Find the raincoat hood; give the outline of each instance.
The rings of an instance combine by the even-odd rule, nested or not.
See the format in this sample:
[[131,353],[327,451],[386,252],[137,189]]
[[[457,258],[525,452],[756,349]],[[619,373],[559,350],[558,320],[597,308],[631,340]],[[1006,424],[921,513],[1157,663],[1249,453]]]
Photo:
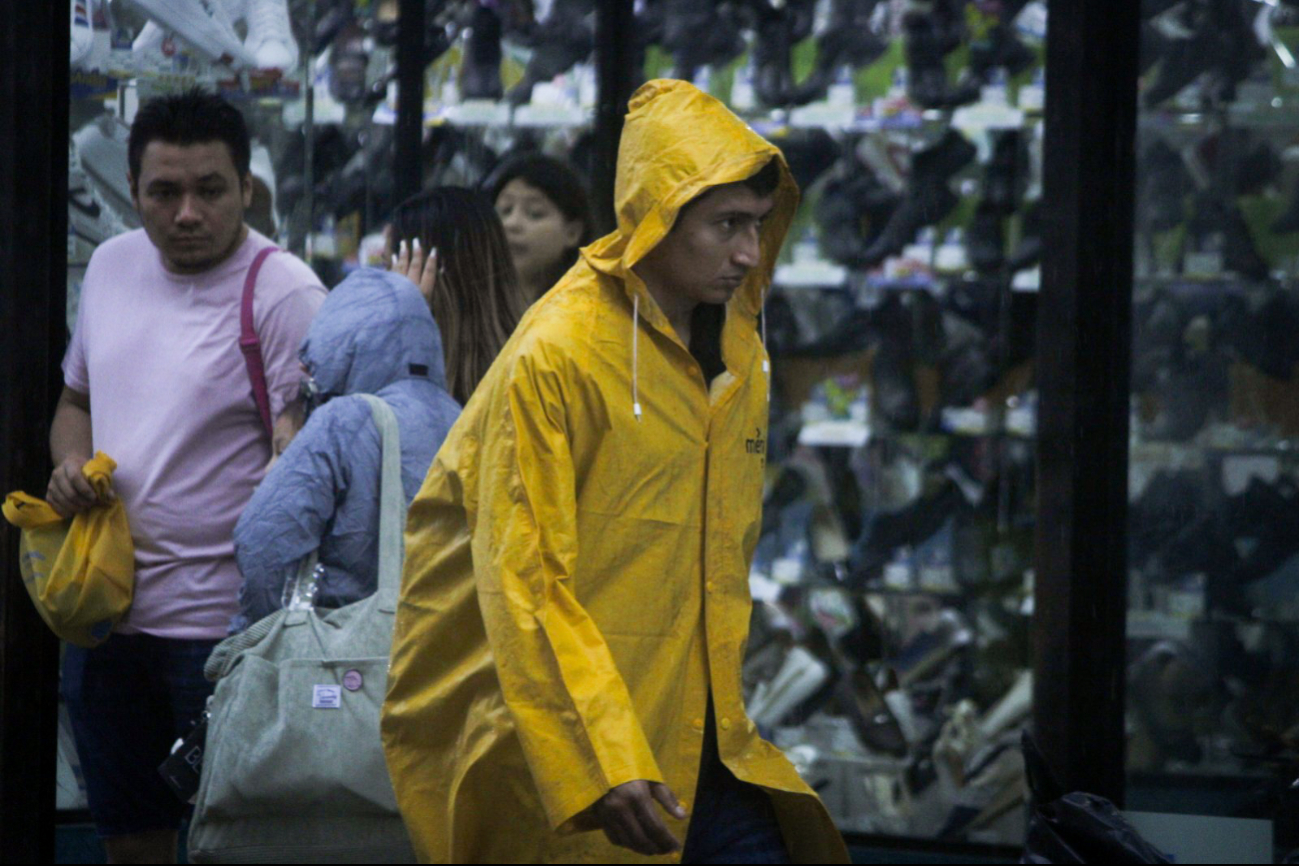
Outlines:
[[597,271],[623,280],[629,295],[638,300],[642,316],[662,329],[668,328],[666,318],[631,268],[668,235],[682,207],[712,187],[738,182],[753,176],[774,158],[781,172],[773,210],[764,222],[760,238],[761,260],[734,295],[742,312],[755,317],[761,309],[765,288],[769,285],[777,257],[800,199],[797,187],[780,150],[761,137],[719,101],[685,81],[658,79],[646,83],[632,95],[621,138],[615,187],[615,203],[618,225],[615,231],[582,250],[583,258]]
[[424,299],[414,285],[404,277],[376,269],[364,267],[329,293],[312,323],[299,355],[324,397],[376,392],[402,379],[426,379],[446,390],[444,357],[440,333]]

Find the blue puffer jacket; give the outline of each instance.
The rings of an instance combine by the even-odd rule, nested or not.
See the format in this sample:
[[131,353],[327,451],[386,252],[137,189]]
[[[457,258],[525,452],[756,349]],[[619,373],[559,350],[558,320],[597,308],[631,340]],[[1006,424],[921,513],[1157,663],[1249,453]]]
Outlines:
[[325,399],[259,485],[234,531],[236,558],[245,581],[240,593],[240,612],[230,626],[235,632],[282,607],[285,583],[293,577],[302,559],[317,547],[324,570],[314,603],[320,607],[340,607],[374,593],[377,581],[380,436],[367,403],[358,394],[373,394],[385,399],[397,418],[401,438],[403,487],[408,503],[414,497],[460,408],[447,391],[441,336],[425,302],[412,282],[391,273],[368,268],[355,271],[328,295],[311,326],[299,356]]

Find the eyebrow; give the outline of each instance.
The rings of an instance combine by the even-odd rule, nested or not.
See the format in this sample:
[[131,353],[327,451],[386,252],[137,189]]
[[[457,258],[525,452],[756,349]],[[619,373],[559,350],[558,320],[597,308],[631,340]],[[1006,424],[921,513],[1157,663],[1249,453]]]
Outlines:
[[[218,172],[212,172],[197,179],[197,184],[226,183],[226,178]],[[182,181],[168,178],[155,178],[150,180],[148,187],[163,186],[178,186],[182,185]]]
[[757,215],[750,211],[742,210],[723,211],[714,217],[717,221],[728,219],[746,219],[763,220],[774,210],[774,206]]

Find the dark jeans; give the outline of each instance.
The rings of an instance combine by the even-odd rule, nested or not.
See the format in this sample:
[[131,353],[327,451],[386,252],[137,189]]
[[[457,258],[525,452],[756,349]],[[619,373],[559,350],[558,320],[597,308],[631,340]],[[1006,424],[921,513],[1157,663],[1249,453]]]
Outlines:
[[104,644],[89,650],[69,645],[65,651],[61,687],[68,710],[87,791],[89,807],[99,835],[105,837],[178,828],[189,809],[163,780],[157,768],[166,759],[175,740],[184,736],[202,713],[214,686],[203,677],[203,666],[217,640],[172,640],[145,634],[114,634]]
[[699,779],[695,796],[695,803],[681,862],[696,864],[784,864],[790,861],[769,795],[759,787],[741,781],[720,761],[711,704],[708,709]]

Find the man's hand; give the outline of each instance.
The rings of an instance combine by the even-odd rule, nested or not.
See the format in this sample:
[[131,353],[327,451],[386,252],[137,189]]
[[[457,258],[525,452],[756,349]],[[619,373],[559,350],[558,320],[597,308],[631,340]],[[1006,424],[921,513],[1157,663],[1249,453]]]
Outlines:
[[272,439],[272,455],[266,468],[268,472],[291,442],[301,430],[305,423],[305,407],[300,399],[296,399],[285,406],[284,410],[273,424]]
[[52,474],[46,493],[46,500],[59,515],[66,518],[85,512],[100,504],[101,500],[93,487],[83,474],[82,469],[89,458],[82,456],[68,456],[57,466]]
[[681,844],[668,829],[654,805],[655,801],[674,818],[685,819],[686,813],[666,784],[637,780],[614,787],[593,805],[592,809],[607,838],[612,843],[644,855],[661,855],[680,850]]

